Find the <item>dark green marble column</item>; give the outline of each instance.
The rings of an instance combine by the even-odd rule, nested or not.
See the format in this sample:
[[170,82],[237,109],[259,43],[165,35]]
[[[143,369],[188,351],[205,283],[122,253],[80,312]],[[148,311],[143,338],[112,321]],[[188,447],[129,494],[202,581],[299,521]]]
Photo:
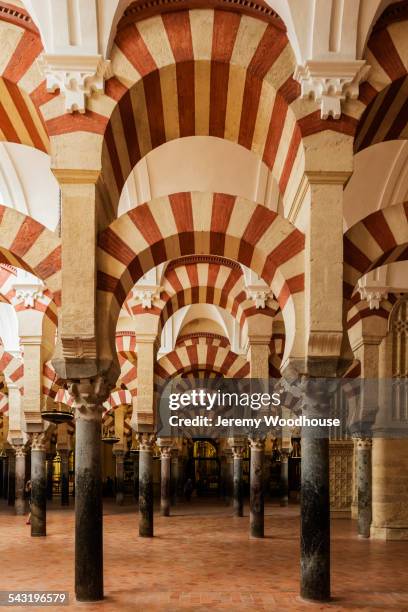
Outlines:
[[329,438],[320,438],[309,432],[302,431],[301,485],[301,596],[307,599],[321,601],[326,601],[330,599],[330,509],[329,486]]
[[46,458],[45,433],[32,433],[31,450],[31,536],[36,537],[46,536],[46,492],[47,488],[46,463]]
[[115,462],[115,489],[116,503],[119,505],[123,505],[124,501],[124,450],[114,450]]
[[53,497],[53,468],[54,454],[47,454],[46,459],[46,471],[47,475],[46,494],[47,500],[52,501]]
[[155,439],[154,434],[142,433],[139,436],[139,535],[142,537],[153,537],[153,456],[152,456]]
[[357,440],[356,467],[357,475],[357,496],[358,514],[357,519],[358,531],[358,535],[363,538],[370,538],[370,530],[372,518],[372,439],[359,437]]
[[102,404],[108,395],[109,387],[99,378],[94,381],[85,379],[80,383],[72,384],[71,392],[76,401],[75,420],[76,424],[75,439],[75,592],[77,600],[85,602],[102,600],[104,595],[103,576],[103,519],[102,496],[101,441]]
[[61,460],[61,478],[60,483],[61,505],[64,506],[69,506],[69,456],[70,452],[69,449],[60,449],[58,450]]
[[263,474],[264,452],[265,440],[262,438],[249,438],[250,446],[250,536],[256,538],[264,538],[264,491]]

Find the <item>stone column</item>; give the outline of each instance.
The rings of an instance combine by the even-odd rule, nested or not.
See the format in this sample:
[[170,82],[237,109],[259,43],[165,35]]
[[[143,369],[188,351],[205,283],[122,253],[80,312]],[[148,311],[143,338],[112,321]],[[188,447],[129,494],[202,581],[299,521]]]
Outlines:
[[8,459],[8,486],[7,490],[8,498],[7,496],[8,502],[8,506],[14,506],[15,502],[15,455],[14,450],[7,451]]
[[250,533],[251,537],[260,538],[264,538],[264,494],[263,471],[265,438],[249,438],[250,448]]
[[124,499],[124,451],[116,449],[114,450],[115,462],[115,483],[116,503],[119,505],[123,505]]
[[162,516],[169,516],[170,514],[171,481],[171,459],[172,447],[160,443],[161,459],[161,493],[160,510]]
[[243,512],[244,501],[243,498],[243,456],[245,448],[245,441],[240,439],[230,439],[229,443],[231,447],[233,455],[233,515],[237,517],[243,517]]
[[289,502],[289,456],[290,450],[285,448],[280,451],[281,460],[280,481],[281,497],[280,506],[287,506]]
[[15,513],[20,516],[25,514],[25,499],[24,495],[25,491],[25,461],[26,455],[25,448],[21,446],[16,447],[15,464],[15,490],[16,494],[15,501]]
[[139,452],[136,452],[132,454],[133,462],[133,495],[135,500],[138,500],[139,494]]
[[152,455],[155,439],[155,435],[150,433],[140,433],[139,436],[139,523],[139,535],[142,537],[153,537],[153,459]]
[[70,453],[69,449],[59,449],[59,453],[61,460],[61,478],[60,482],[61,504],[63,506],[69,506],[69,453]]
[[3,497],[4,499],[8,499],[8,455],[5,455],[7,456],[3,458]]
[[54,455],[50,454],[46,456],[46,461],[47,479],[46,492],[47,500],[52,500],[53,498],[53,465]]
[[309,600],[327,601],[330,597],[330,508],[329,485],[329,439],[325,437],[318,437],[315,430],[311,431],[303,427],[302,434],[301,486],[301,596]]
[[177,448],[173,448],[171,454],[171,468],[170,472],[171,484],[171,505],[175,505],[178,500],[180,481],[179,456],[179,452]]
[[78,601],[97,601],[103,599],[103,524],[102,501],[101,444],[102,404],[106,398],[109,390],[101,377],[94,380],[83,379],[80,383],[71,384],[71,392],[75,400],[76,439],[75,446],[75,593]]
[[46,535],[46,451],[45,434],[42,432],[32,434],[31,442],[31,536],[38,537]]
[[357,503],[358,513],[357,517],[358,535],[363,538],[369,538],[372,518],[372,465],[371,461],[372,439],[368,438],[358,437],[357,440],[356,472],[357,482]]

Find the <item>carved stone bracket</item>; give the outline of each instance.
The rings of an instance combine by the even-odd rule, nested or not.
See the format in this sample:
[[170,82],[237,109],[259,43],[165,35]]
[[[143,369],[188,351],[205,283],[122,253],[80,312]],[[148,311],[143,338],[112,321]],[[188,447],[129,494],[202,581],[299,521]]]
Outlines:
[[256,286],[248,286],[246,289],[247,299],[254,301],[256,309],[266,309],[268,299],[272,298],[272,294],[271,290],[266,287],[265,288]]
[[16,289],[15,295],[12,301],[13,305],[15,306],[23,303],[25,308],[35,308],[35,302],[40,299],[44,297],[43,291],[37,287],[27,287]]
[[65,98],[65,110],[70,113],[76,112],[85,113],[88,98],[95,93],[104,94],[104,81],[111,76],[111,68],[110,61],[106,60],[100,55],[69,55],[43,54],[38,61],[41,69],[46,77],[47,92],[52,93],[59,89]]
[[381,301],[388,299],[388,293],[387,288],[383,287],[374,287],[364,286],[359,282],[358,290],[360,294],[361,299],[367,301],[369,306],[370,310],[378,310],[380,307]]
[[74,397],[74,405],[76,409],[75,417],[90,420],[101,418],[103,410],[103,403],[109,395],[111,387],[101,375],[93,379],[84,379],[77,382],[71,382],[69,389],[70,394]]
[[321,119],[331,118],[340,119],[342,111],[341,103],[347,99],[357,99],[359,94],[359,85],[366,77],[370,68],[364,60],[338,61],[315,61],[311,60],[302,65],[297,66],[294,77],[301,84],[301,94],[303,98],[312,98],[321,105]]
[[136,285],[133,289],[133,298],[141,303],[143,309],[151,309],[153,305],[156,301],[160,300],[160,295],[163,287],[157,286],[152,286]]

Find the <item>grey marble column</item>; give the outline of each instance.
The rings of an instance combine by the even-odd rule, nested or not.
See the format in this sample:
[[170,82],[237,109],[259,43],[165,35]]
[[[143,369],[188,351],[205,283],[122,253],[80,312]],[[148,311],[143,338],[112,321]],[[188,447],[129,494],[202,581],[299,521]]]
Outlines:
[[281,449],[280,456],[281,456],[280,469],[281,467],[280,476],[280,481],[281,497],[280,506],[287,506],[289,501],[289,449]]
[[78,601],[97,601],[103,599],[103,522],[102,497],[101,440],[102,403],[106,399],[109,389],[101,378],[94,380],[84,380],[77,384],[72,385],[71,392],[75,399],[77,406],[75,413],[76,428],[75,435],[75,593]]
[[139,452],[136,452],[132,454],[133,462],[133,495],[135,500],[138,500],[139,494]]
[[60,474],[61,478],[60,482],[61,504],[63,506],[69,506],[69,456],[70,452],[69,449],[59,449],[59,453],[61,460],[61,472]]
[[153,459],[152,455],[155,438],[154,434],[142,433],[139,436],[139,525],[139,535],[142,537],[153,537]]
[[243,498],[243,457],[246,443],[243,438],[229,438],[229,444],[232,450],[233,458],[233,515],[237,517],[243,517],[243,512],[244,501]]
[[25,463],[26,455],[25,448],[21,446],[16,447],[15,464],[15,489],[16,493],[15,502],[15,514],[21,516],[25,514],[25,496],[24,498],[25,490]]
[[3,497],[4,499],[8,499],[8,455],[5,455],[7,456],[3,458]]
[[307,432],[304,427],[302,434],[301,481],[301,596],[307,599],[321,601],[327,601],[330,597],[330,509],[329,486],[329,439],[316,437],[316,432]]
[[363,538],[368,538],[370,535],[370,530],[372,518],[372,439],[368,438],[357,438],[357,459],[356,463],[357,477],[357,500],[358,514],[357,519],[358,531],[358,535]]
[[161,489],[160,510],[162,516],[169,516],[170,514],[171,481],[171,452],[172,450],[170,446],[164,446],[164,445],[160,447],[161,453]]
[[46,494],[47,500],[52,501],[53,497],[53,465],[54,455],[50,454],[46,456],[46,471],[47,475]]
[[8,506],[14,506],[15,502],[15,452],[11,449],[7,449],[7,466],[8,470],[7,477],[8,484],[7,485],[7,496]]
[[123,505],[124,501],[124,450],[114,450],[115,462],[115,485],[116,503],[119,505]]
[[264,494],[263,471],[265,438],[249,438],[250,448],[250,536],[256,538],[264,538]]
[[8,460],[8,506],[14,506],[15,502],[15,454],[14,450],[7,450]]
[[171,505],[175,505],[177,503],[179,495],[180,479],[180,469],[179,452],[177,448],[172,449],[171,458],[171,476]]
[[36,537],[46,536],[46,456],[45,433],[33,433],[31,440],[31,536]]

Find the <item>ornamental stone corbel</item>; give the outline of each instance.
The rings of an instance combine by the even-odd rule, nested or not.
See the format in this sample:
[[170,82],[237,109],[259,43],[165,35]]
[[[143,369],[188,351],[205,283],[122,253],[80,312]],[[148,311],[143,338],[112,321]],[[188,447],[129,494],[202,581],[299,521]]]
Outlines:
[[160,295],[163,288],[159,286],[143,285],[138,285],[133,288],[133,298],[141,303],[143,309],[151,309],[155,302],[160,301]]
[[378,310],[382,301],[388,299],[388,292],[386,287],[364,286],[359,282],[358,291],[361,299],[367,301],[370,310]]
[[270,289],[266,287],[254,286],[248,286],[246,289],[247,299],[254,301],[256,309],[265,309],[267,305],[267,300],[272,297],[272,293]]
[[321,105],[321,118],[326,119],[330,117],[337,119],[341,118],[342,108],[342,102],[348,99],[357,99],[359,94],[359,85],[366,78],[370,68],[364,60],[337,61],[309,60],[302,65],[298,65],[295,71],[294,78],[301,84],[301,98],[313,99]]
[[87,100],[94,94],[103,94],[105,79],[110,78],[112,74],[110,61],[105,59],[100,55],[43,54],[38,61],[41,69],[45,76],[47,91],[54,94],[58,88],[65,98],[65,110],[69,113],[78,112],[82,114],[86,112]]

